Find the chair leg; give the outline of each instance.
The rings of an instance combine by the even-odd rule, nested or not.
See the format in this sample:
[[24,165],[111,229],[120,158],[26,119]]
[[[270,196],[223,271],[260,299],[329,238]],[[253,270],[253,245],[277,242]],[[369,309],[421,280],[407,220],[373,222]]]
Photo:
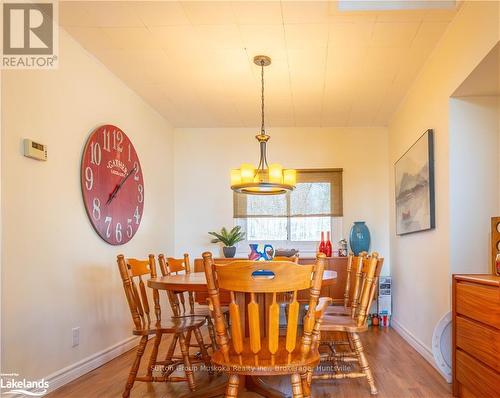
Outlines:
[[301,378],[299,374],[296,373],[291,376],[292,392],[292,397],[295,398],[304,398],[302,389]]
[[172,338],[172,342],[171,340],[165,359],[165,360],[167,363],[172,362],[172,358],[175,352],[175,349],[179,336],[176,332]]
[[348,342],[349,344],[350,350],[354,352],[355,351],[354,346],[351,335],[349,334],[351,333],[346,333]]
[[310,371],[312,376],[312,371],[308,370],[303,373],[300,375],[301,379],[302,389],[304,398],[310,398],[311,394],[310,388],[311,384],[309,378],[309,373]]
[[213,352],[217,350],[216,335],[215,328],[211,318],[211,316],[207,316],[207,326],[211,342]]
[[150,357],[150,358],[147,371],[147,375],[148,377],[152,377],[153,369],[157,361],[158,352],[162,337],[163,333],[158,333],[155,337],[154,343]]
[[186,337],[185,337],[187,346],[188,348],[188,352],[191,347],[191,343],[192,331],[190,330],[189,329],[186,333]]
[[188,382],[189,387],[191,391],[195,391],[196,387],[194,379],[193,371],[190,360],[189,355],[189,347],[185,338],[182,332],[178,334],[179,338],[179,343],[181,351],[183,357],[184,367],[185,374]]
[[207,367],[208,369],[208,373],[213,375],[213,371],[211,367],[211,361],[204,343],[202,334],[199,328],[195,328],[194,331],[195,337],[197,342],[200,347],[201,356],[203,361]]
[[375,384],[374,379],[364,352],[362,344],[357,333],[353,333],[349,335],[351,335],[352,343],[354,347],[354,350],[358,359],[361,370],[366,376],[368,382],[370,387],[370,391],[372,395],[378,394]]
[[148,335],[142,336],[141,340],[137,349],[136,357],[132,365],[126,384],[125,389],[122,395],[123,398],[128,398],[130,395],[130,391],[134,384],[140,364],[148,339]]
[[240,382],[239,375],[235,374],[230,374],[225,394],[225,398],[237,398],[238,394],[239,384]]

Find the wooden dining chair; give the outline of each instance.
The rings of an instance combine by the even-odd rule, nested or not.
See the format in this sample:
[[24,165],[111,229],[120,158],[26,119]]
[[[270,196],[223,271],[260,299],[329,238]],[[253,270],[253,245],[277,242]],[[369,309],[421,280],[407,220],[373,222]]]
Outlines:
[[[361,273],[358,300],[353,302],[352,316],[334,315],[325,315],[320,328],[320,332],[341,332],[346,334],[348,339],[351,351],[337,353],[322,356],[321,360],[327,362],[334,362],[336,371],[331,373],[319,374],[313,375],[313,379],[330,379],[357,378],[361,377],[366,378],[370,387],[371,394],[378,394],[372,373],[365,355],[363,347],[358,334],[368,331],[367,321],[369,309],[374,297],[377,283],[383,264],[383,258],[379,258],[378,253],[374,253],[370,256],[362,259]],[[346,372],[342,371],[346,366],[338,366],[339,363],[345,364],[358,363],[360,370],[359,372],[352,371]]]
[[[215,330],[210,312],[207,307],[203,307],[195,308],[194,292],[190,291],[167,291],[168,300],[171,306],[173,317],[181,317],[194,316],[203,317],[206,321],[211,343],[205,345],[205,348],[211,347],[214,351],[217,348],[216,343]],[[191,266],[189,256],[186,252],[182,259],[178,259],[170,257],[166,258],[164,254],[159,254],[158,260],[162,276],[181,274],[187,274],[191,273]],[[189,332],[186,339],[189,347],[197,347],[197,344],[191,345],[191,335]],[[186,307],[186,301],[185,292],[187,295],[188,307]]]
[[[320,357],[318,349],[320,324],[324,310],[331,302],[330,298],[319,299],[325,260],[325,255],[319,254],[315,265],[300,265],[290,262],[235,261],[228,264],[215,264],[211,253],[205,252],[203,256],[208,289],[215,318],[215,324],[219,348],[212,354],[212,362],[230,375],[226,390],[225,397],[237,397],[239,385],[239,376],[244,375],[270,376],[279,375],[291,375],[293,397],[309,397],[312,369],[319,363]],[[293,299],[290,305],[286,332],[285,336],[279,336],[279,305],[277,301],[277,293],[293,290]],[[298,330],[299,306],[296,291],[310,289],[309,309],[304,319],[301,337]],[[231,323],[231,339],[224,321],[219,298],[219,288],[230,291],[230,300],[229,311]],[[269,294],[272,299],[260,306],[256,297],[260,294]],[[245,336],[242,319],[245,313],[248,320],[248,337]],[[246,308],[240,294],[249,296],[249,302]],[[266,326],[262,323],[267,316]]]
[[298,264],[299,258],[297,255],[295,255],[290,257],[282,256],[276,256],[272,258],[272,261],[286,261],[293,262]]
[[[349,254],[347,259],[346,274],[346,283],[344,289],[344,296],[343,305],[332,305],[326,310],[325,315],[344,315],[348,316],[353,314],[356,310],[359,299],[360,287],[362,283],[362,260],[367,256],[367,252],[361,252],[357,257],[352,253]],[[354,276],[354,287],[351,293],[351,281]]]
[[[206,323],[203,317],[198,318],[194,317],[162,319],[159,295],[158,290],[152,288],[153,307],[150,306],[144,278],[148,277],[156,278],[157,274],[154,255],[150,255],[148,260],[127,259],[122,255],[117,255],[117,261],[127,301],[134,325],[133,334],[141,337],[136,356],[131,368],[122,397],[128,398],[135,381],[154,382],[187,382],[192,391],[196,389],[192,367],[192,359],[189,355],[189,351],[184,334],[193,333],[197,336],[201,336],[200,328]],[[159,345],[164,334],[168,334],[178,337],[181,353],[180,357],[174,355],[176,341],[170,345],[166,360],[161,362],[157,360]],[[145,376],[137,376],[142,357],[150,336],[155,336],[154,343]],[[179,365],[184,365],[185,377],[171,376]],[[162,366],[162,376],[153,376],[153,370],[158,366]],[[205,350],[202,360],[209,366],[210,359]],[[151,307],[155,311],[152,315]]]

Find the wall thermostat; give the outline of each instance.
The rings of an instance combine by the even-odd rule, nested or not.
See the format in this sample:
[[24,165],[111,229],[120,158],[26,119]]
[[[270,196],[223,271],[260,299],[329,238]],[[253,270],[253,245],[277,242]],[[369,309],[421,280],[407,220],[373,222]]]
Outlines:
[[46,161],[47,159],[47,146],[36,142],[29,139],[24,139],[24,156],[39,160]]

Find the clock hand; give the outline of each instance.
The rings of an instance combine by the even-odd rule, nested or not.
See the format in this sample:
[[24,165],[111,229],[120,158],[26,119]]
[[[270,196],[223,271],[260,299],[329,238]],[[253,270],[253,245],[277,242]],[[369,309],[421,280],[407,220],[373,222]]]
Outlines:
[[110,195],[108,200],[106,204],[109,205],[115,197],[123,185],[131,175],[132,173],[136,171],[136,167],[135,167],[129,171],[129,172],[114,189]]

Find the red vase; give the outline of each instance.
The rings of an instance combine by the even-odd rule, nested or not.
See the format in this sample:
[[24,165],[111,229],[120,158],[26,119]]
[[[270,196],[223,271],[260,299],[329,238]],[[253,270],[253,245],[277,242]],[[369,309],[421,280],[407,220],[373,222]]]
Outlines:
[[325,244],[325,252],[324,252],[327,257],[331,257],[332,255],[332,246],[330,238],[330,231],[328,231],[327,234],[327,240]]
[[324,232],[321,232],[321,239],[318,250],[319,253],[325,253],[325,245],[324,236]]

